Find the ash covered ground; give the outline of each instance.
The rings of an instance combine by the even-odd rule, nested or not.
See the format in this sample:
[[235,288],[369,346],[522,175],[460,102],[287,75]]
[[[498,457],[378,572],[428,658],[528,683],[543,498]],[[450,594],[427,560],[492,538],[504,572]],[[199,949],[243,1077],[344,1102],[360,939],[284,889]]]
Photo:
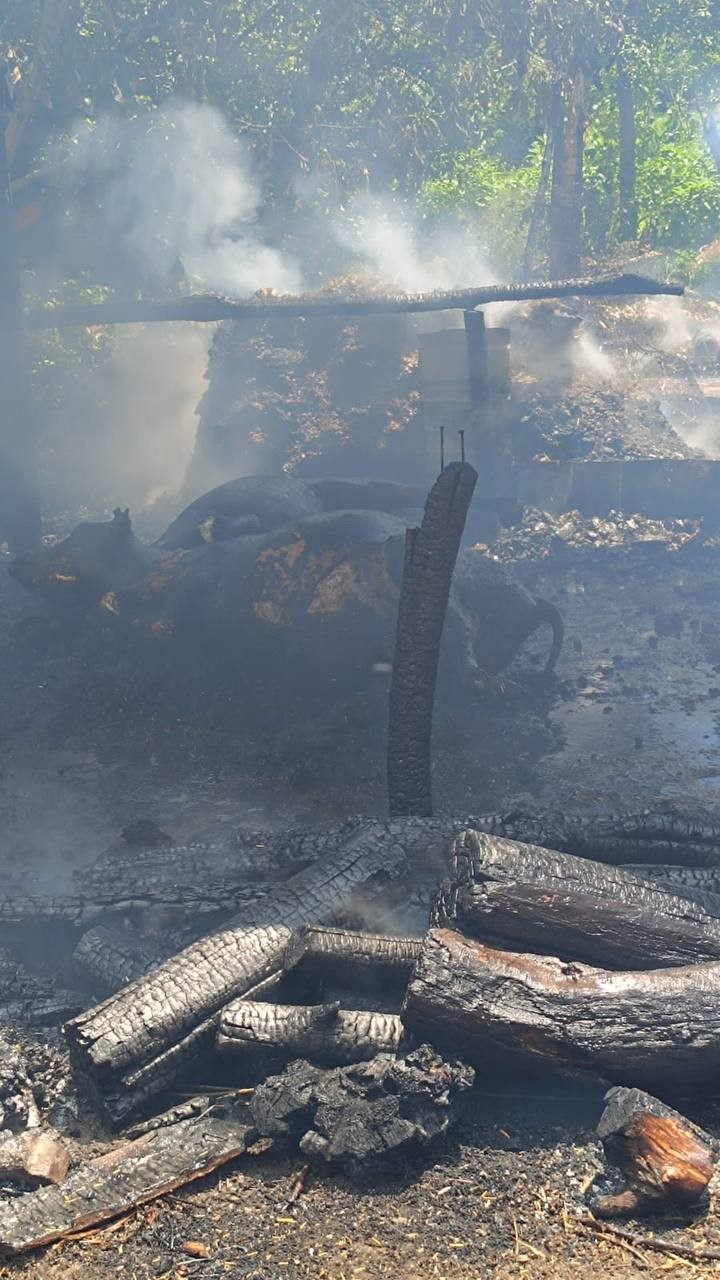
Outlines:
[[[555,678],[542,676],[548,638],[538,632],[495,687],[460,705],[452,696],[452,673],[444,672],[436,715],[434,780],[437,809],[481,813],[523,804],[601,813],[675,799],[715,809],[720,801],[720,539],[690,520],[663,523],[622,513],[601,519],[528,511],[521,526],[506,531],[487,549],[525,585],[554,603],[566,618],[566,640]],[[469,1100],[461,1128],[425,1161],[397,1168],[392,1178],[358,1186],[339,1176],[310,1178],[302,1196],[291,1199],[302,1157],[259,1156],[133,1214],[112,1228],[5,1267],[0,1273],[28,1278],[138,1276],[352,1277],[417,1276],[563,1278],[599,1268],[611,1280],[683,1267],[683,1261],[597,1238],[581,1224],[585,1190],[600,1165],[600,1147],[592,1131],[601,1111],[602,1089],[557,1079],[480,1084]],[[139,674],[130,656],[115,648],[112,663],[98,661],[97,638],[48,618],[4,572],[0,575],[2,680],[0,687],[0,782],[4,883],[8,889],[66,889],[76,868],[90,864],[135,818],[151,818],[179,841],[220,834],[236,826],[324,825],[353,813],[384,814],[387,677],[379,674],[341,715],[301,724],[272,741],[258,741],[228,712],[218,717],[201,692],[189,690],[179,703],[158,672]],[[545,402],[533,421],[552,424],[530,452],[567,457],[567,421],[591,447],[575,456],[607,456],[619,431],[624,456],[670,456],[644,418],[641,424],[661,452],[643,454],[643,436],[618,393],[592,387],[553,417]],[[62,1078],[66,1060],[60,1038],[32,1033],[38,1089],[51,1091]],[[103,1150],[107,1137],[81,1108],[68,1122],[84,1156]],[[688,1243],[718,1247],[718,1220],[710,1213],[694,1224],[668,1222]],[[696,447],[672,432],[678,456],[691,456]],[[183,1246],[200,1241],[206,1254],[192,1257]],[[717,1133],[720,1118],[704,1111],[703,1122]],[[624,331],[616,314],[614,336],[619,349]]]

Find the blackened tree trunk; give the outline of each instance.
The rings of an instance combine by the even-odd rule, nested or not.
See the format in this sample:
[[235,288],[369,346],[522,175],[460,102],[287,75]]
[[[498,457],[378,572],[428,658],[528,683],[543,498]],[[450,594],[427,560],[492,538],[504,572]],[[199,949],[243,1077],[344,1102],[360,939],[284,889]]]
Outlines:
[[27,391],[22,331],[22,304],[20,270],[17,252],[15,218],[10,185],[5,138],[6,122],[11,104],[6,100],[0,108],[0,542],[8,542],[14,551],[32,548],[40,539],[40,517],[35,458],[35,434]]
[[550,211],[550,241],[549,264],[551,277],[557,279],[574,275],[579,270],[582,253],[583,175],[585,118],[584,88],[582,74],[565,76],[559,85],[557,106],[551,117],[553,164]]
[[621,59],[618,70],[617,97],[619,116],[619,233],[621,240],[634,240],[637,235],[636,172],[637,167],[636,160],[637,131],[634,90],[626,63]]

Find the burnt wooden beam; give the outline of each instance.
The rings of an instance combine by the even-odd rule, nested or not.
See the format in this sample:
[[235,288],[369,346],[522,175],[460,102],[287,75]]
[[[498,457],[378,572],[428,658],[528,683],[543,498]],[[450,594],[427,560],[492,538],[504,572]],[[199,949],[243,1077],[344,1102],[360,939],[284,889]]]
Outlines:
[[530,1066],[584,1073],[611,1082],[657,1090],[693,1088],[716,1082],[720,1062],[720,964],[716,962],[673,968],[619,973],[568,962],[555,957],[504,951],[448,930],[430,930],[424,941],[423,951],[408,988],[402,1019],[409,1032],[457,1055],[486,1071]]
[[0,1254],[6,1257],[19,1255],[112,1220],[127,1212],[205,1176],[243,1154],[247,1148],[253,1130],[244,1115],[219,1107],[209,1114],[180,1122],[169,1128],[145,1134],[132,1143],[77,1169],[61,1185],[46,1187],[0,1205]]
[[398,614],[395,654],[389,704],[387,767],[389,810],[392,815],[432,815],[431,751],[433,711],[440,647],[451,583],[468,511],[478,474],[467,462],[453,462],[443,470],[429,493],[421,528],[407,530],[405,561]]
[[665,888],[611,866],[532,845],[516,842],[469,830],[454,840],[450,879],[440,890],[434,913],[435,923],[461,929],[465,933],[498,945],[602,964],[604,968],[671,967],[720,957],[720,919],[713,912],[719,903],[716,895],[709,895],[711,911],[700,901],[689,901]]
[[240,302],[212,295],[202,295],[175,301],[120,300],[94,304],[79,304],[34,309],[26,315],[25,325],[29,329],[175,321],[209,322],[244,319],[261,320],[305,317],[427,312],[455,309],[468,310],[491,303],[575,296],[671,295],[680,296],[685,292],[683,286],[657,281],[637,274],[623,274],[597,278],[541,283],[484,286],[462,290],[404,295],[325,297],[317,295],[268,297],[264,295]]
[[222,1053],[241,1055],[257,1049],[277,1050],[326,1065],[342,1065],[369,1059],[380,1053],[394,1053],[399,1051],[405,1033],[399,1015],[360,1010],[342,1010],[337,1002],[322,1005],[304,1006],[287,1005],[241,999],[233,1002],[222,1011],[218,1022],[217,1047]]

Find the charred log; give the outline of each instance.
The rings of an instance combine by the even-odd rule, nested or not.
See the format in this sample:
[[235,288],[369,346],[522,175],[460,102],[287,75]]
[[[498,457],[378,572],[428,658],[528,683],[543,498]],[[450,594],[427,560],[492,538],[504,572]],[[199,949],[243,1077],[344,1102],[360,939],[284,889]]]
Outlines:
[[325,1071],[302,1061],[292,1062],[281,1075],[271,1077],[258,1087],[249,1106],[259,1133],[299,1144],[301,1151],[313,1160],[336,1166],[356,1177],[396,1159],[400,1154],[427,1147],[447,1132],[458,1117],[460,1098],[473,1084],[474,1072],[465,1065],[441,1059],[427,1044],[402,1058],[382,1054],[369,1063]]
[[428,934],[406,998],[402,1021],[410,1033],[458,1053],[484,1070],[533,1065],[573,1072],[587,1072],[599,1079],[646,1088],[692,1087],[715,1079],[720,1061],[720,963],[709,963],[669,969],[618,973],[565,962],[557,958],[502,951],[446,930],[433,930]]
[[407,531],[405,562],[399,607],[394,667],[390,696],[388,743],[388,790],[391,815],[432,815],[431,764],[431,743],[433,712],[440,647],[452,579],[469,506],[477,480],[476,470],[464,463],[452,463],[441,472],[429,495],[421,528]]
[[636,1089],[613,1088],[606,1097],[606,1107],[597,1128],[608,1163],[621,1171],[628,1185],[627,1191],[599,1197],[593,1201],[593,1211],[603,1217],[627,1213],[658,1213],[697,1202],[707,1190],[714,1171],[717,1144],[706,1133],[651,1095]]
[[688,900],[613,867],[468,830],[456,839],[453,850],[452,879],[443,886],[435,908],[435,922],[456,926],[464,932],[496,944],[601,964],[607,968],[670,967],[720,957],[720,920],[698,902]]
[[[379,841],[372,823],[359,829],[315,866],[291,878],[266,901],[246,910],[226,928],[197,942],[82,1017],[68,1024],[66,1029],[76,1076],[100,1100],[116,1091],[118,1080],[133,1083],[133,1073],[153,1071],[153,1064],[211,1019],[223,1006],[283,968],[285,952],[296,928],[313,920],[328,920],[350,904],[358,890],[385,892],[407,866],[403,847]],[[161,1088],[163,1082],[145,1080],[148,1088]]]
[[142,935],[137,929],[120,925],[100,925],[83,935],[73,955],[74,965],[93,989],[104,996],[110,994],[147,973],[175,950],[172,937],[165,938],[150,938]]
[[110,1221],[122,1214],[206,1175],[244,1153],[249,1141],[250,1128],[242,1114],[216,1107],[212,1114],[184,1121],[168,1129],[147,1134],[125,1147],[76,1170],[59,1187],[47,1187],[0,1206],[0,1253],[7,1257],[22,1254],[84,1229]]
[[86,1006],[87,1000],[79,993],[60,989],[52,978],[39,978],[32,974],[4,948],[0,948],[0,1024],[20,1024],[28,1026],[57,1026],[78,1013]]
[[[368,820],[359,817],[329,830],[237,831],[228,842],[147,849],[141,860],[121,848],[108,851],[78,882],[77,892],[63,897],[26,896],[0,898],[0,924],[61,920],[81,929],[108,917],[159,908],[170,915],[227,916],[268,891],[273,882],[308,867]],[[478,815],[440,815],[433,819],[409,818],[374,824],[378,840],[402,843],[414,864],[446,868],[452,839],[467,828],[615,865],[639,874],[642,866],[652,875],[652,863],[673,864],[683,875],[683,888],[715,892],[713,868],[720,865],[720,827],[709,812],[669,809],[637,815],[617,814],[605,819],[542,810]],[[700,868],[708,868],[707,880],[697,874]]]
[[285,962],[288,968],[298,968],[303,973],[350,986],[363,986],[380,982],[397,986],[406,984],[420,952],[421,940],[409,937],[373,934],[343,929],[322,928],[313,926],[299,931],[293,943],[286,953]]
[[374,1012],[342,1010],[337,1003],[312,1006],[281,1005],[241,999],[232,1003],[222,1011],[218,1025],[217,1048],[227,1054],[242,1054],[260,1048],[272,1049],[317,1062],[321,1065],[339,1065],[371,1059],[379,1053],[394,1053],[400,1050],[403,1039],[403,1028],[399,1016]]

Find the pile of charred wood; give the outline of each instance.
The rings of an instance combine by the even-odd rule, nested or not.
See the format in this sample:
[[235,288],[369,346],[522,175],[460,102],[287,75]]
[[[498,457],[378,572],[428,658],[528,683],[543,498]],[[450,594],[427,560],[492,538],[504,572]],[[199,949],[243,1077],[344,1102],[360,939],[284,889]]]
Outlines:
[[[290,1139],[311,1159],[362,1165],[367,1158],[430,1142],[446,1130],[473,1079],[515,1066],[585,1073],[623,1088],[604,1127],[617,1163],[645,1170],[620,1197],[606,1197],[605,1210],[620,1211],[701,1195],[715,1163],[712,1142],[637,1089],[652,1089],[665,1096],[713,1085],[720,1062],[720,831],[711,823],[663,813],[596,823],[549,814],[351,821],[328,832],[241,835],[232,851],[209,846],[180,850],[158,841],[143,854],[103,863],[86,880],[85,897],[0,903],[4,920],[97,918],[75,950],[75,967],[110,995],[65,1023],[75,1084],[111,1130],[136,1125],[120,1178],[116,1164],[76,1171],[71,1212],[57,1187],[47,1187],[0,1209],[0,1247],[11,1253],[77,1228],[84,1203],[95,1222],[233,1158],[262,1137]],[[232,1092],[255,1086],[251,1104],[216,1107],[206,1097],[164,1115],[170,1091],[207,1077],[210,1063]],[[156,923],[153,937],[126,923],[141,908]],[[172,917],[172,927],[157,933],[157,908]],[[217,920],[221,900],[236,908],[230,921]],[[404,920],[412,933],[387,928]],[[54,1006],[67,1010],[67,993]]]

